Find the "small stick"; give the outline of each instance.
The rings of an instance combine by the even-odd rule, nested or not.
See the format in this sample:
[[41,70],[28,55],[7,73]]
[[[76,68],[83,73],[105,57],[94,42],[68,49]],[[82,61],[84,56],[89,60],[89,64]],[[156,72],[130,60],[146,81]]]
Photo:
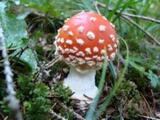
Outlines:
[[77,118],[81,120],[85,120],[82,116],[75,112],[74,111],[74,110],[69,108],[64,104],[60,102],[58,103],[65,109],[74,114]]
[[160,119],[148,116],[140,115],[137,116],[147,119],[154,120],[160,120]]
[[61,120],[68,120],[66,119],[62,116],[56,113],[52,110],[50,110],[50,113],[54,116],[52,117],[56,117]]

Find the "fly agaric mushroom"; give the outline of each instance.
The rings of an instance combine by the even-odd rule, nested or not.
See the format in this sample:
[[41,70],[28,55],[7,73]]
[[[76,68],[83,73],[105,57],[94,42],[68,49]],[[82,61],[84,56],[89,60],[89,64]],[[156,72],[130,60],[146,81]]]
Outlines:
[[108,61],[113,60],[115,56],[117,51],[118,41],[116,37],[116,33],[114,27],[114,25],[108,21],[105,17],[98,14],[94,12],[85,12],[83,11],[66,20],[64,26],[58,30],[58,34],[56,37],[55,43],[56,47],[56,53],[61,56],[62,60],[64,60],[70,67],[70,71],[67,77],[64,81],[64,85],[69,87],[74,93],[71,98],[82,100],[88,100],[88,98],[93,98],[97,95],[98,89],[95,84],[95,80],[96,70],[100,68],[101,68],[106,53],[106,57]]

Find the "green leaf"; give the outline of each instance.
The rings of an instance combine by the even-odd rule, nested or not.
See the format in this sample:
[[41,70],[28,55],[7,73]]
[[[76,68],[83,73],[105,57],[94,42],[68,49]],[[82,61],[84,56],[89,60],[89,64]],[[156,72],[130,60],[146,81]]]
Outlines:
[[26,24],[24,20],[25,19],[17,19],[15,15],[11,13],[5,11],[6,5],[6,3],[4,2],[0,2],[0,21],[3,29],[7,47],[14,48],[19,48],[24,46],[26,42],[21,38],[27,38]]
[[28,63],[31,68],[32,68],[33,72],[35,72],[37,68],[37,63],[36,56],[36,52],[34,55],[34,51],[30,49],[28,49],[24,51],[21,56],[20,59]]
[[152,86],[152,87],[157,88],[155,87],[160,86],[160,77],[159,77],[150,70],[149,71],[147,78],[148,76],[148,80],[149,78]]
[[118,75],[117,74],[116,69],[112,61],[109,61],[109,68],[111,72],[111,76],[112,74],[114,81],[116,79]]
[[144,67],[136,63],[134,60],[130,59],[129,60],[129,64],[134,68],[141,73],[145,75],[146,74],[145,69]]
[[92,103],[90,104],[89,109],[87,112],[86,119],[87,120],[95,120],[96,118],[95,114],[99,99],[100,99],[101,94],[103,90],[104,85],[106,76],[107,64],[108,66],[107,60],[104,60],[104,62],[102,66],[102,72],[100,82],[98,86],[99,90],[95,98],[94,98]]

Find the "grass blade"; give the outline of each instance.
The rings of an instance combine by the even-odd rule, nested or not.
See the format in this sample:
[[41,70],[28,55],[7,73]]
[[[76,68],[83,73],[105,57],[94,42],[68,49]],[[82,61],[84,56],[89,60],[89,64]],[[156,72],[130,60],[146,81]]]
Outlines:
[[106,108],[109,104],[114,95],[116,94],[117,90],[121,84],[124,77],[125,73],[127,70],[128,64],[129,54],[129,50],[127,44],[123,38],[121,38],[124,43],[126,46],[127,54],[125,64],[125,66],[122,72],[121,73],[120,77],[119,78],[110,92],[110,93],[105,99],[104,103],[100,105],[98,111],[96,113],[96,118],[97,118],[101,115],[103,111],[105,111]]
[[105,81],[106,74],[107,64],[107,60],[105,59],[103,64],[101,77],[100,82],[98,88],[99,86],[99,91],[97,95],[94,99],[92,103],[90,104],[89,109],[86,116],[86,120],[94,120],[95,118],[95,112],[99,99],[102,92]]

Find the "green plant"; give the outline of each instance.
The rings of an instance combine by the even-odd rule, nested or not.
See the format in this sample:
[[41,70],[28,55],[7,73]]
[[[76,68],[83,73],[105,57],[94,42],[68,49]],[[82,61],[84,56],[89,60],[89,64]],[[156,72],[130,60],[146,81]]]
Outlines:
[[59,98],[62,102],[66,104],[70,101],[70,97],[72,93],[69,88],[64,87],[62,83],[56,83],[58,84],[54,84],[51,88],[52,92],[50,93],[54,95],[52,96],[58,97],[59,97]]
[[17,82],[19,89],[18,94],[19,98],[23,101],[23,104],[24,116],[26,120],[33,120],[37,119],[42,120],[51,118],[49,116],[49,112],[51,108],[51,101],[47,98],[49,94],[50,91],[48,86],[41,82],[34,83],[32,80],[34,78],[23,75],[19,75],[19,77]]

